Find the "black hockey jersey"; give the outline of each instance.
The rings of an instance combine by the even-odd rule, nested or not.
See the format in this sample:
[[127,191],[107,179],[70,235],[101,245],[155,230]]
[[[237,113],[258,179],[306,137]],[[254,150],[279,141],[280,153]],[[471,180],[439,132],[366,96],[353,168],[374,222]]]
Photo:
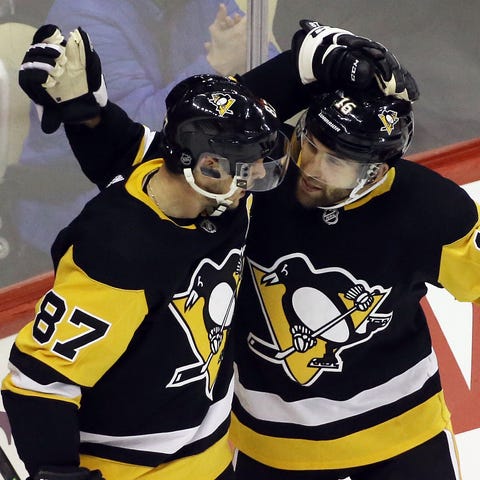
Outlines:
[[480,302],[480,228],[477,207],[470,197],[456,184],[413,162],[401,160],[388,173],[384,182],[366,196],[343,208],[327,210],[302,208],[293,198],[297,169],[291,168],[285,181],[277,190],[256,196],[252,211],[252,222],[247,243],[247,265],[240,292],[234,331],[236,376],[232,426],[232,442],[248,456],[273,467],[292,470],[336,469],[368,464],[394,456],[425,441],[450,426],[449,414],[443,398],[436,357],[433,350],[425,316],[419,303],[427,289],[425,282],[445,287],[460,301]]
[[[205,217],[180,221],[166,217],[145,192],[145,183],[157,169],[164,168],[162,159],[152,159],[138,165],[129,176],[119,176],[84,208],[80,215],[58,235],[52,250],[56,270],[54,287],[38,301],[35,319],[21,330],[10,354],[11,369],[3,384],[3,396],[20,456],[31,473],[41,465],[76,464],[79,452],[123,463],[150,466],[163,465],[162,474],[167,478],[214,479],[223,471],[232,459],[227,439],[233,390],[233,373],[229,334],[243,262],[243,254],[250,202],[245,199],[239,207],[216,218]],[[146,130],[143,138],[134,127],[139,149],[131,152],[135,164],[152,157],[153,149],[144,157],[155,136]]]

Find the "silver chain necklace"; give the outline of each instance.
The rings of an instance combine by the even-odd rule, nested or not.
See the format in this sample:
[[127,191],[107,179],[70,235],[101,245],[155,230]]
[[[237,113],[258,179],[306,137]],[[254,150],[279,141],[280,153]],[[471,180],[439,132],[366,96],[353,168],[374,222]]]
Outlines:
[[153,176],[148,180],[146,188],[148,196],[151,197],[154,202],[159,209],[161,209],[161,207],[154,193],[153,194],[153,189],[151,185],[151,182],[154,176]]

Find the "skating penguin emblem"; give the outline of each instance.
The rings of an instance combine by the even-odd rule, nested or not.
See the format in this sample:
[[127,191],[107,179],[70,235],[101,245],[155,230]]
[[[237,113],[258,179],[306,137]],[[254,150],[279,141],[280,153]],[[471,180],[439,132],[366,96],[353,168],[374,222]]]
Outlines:
[[355,279],[348,271],[338,268],[332,268],[316,270],[307,257],[301,254],[295,254],[281,258],[270,268],[265,268],[253,262],[250,265],[258,295],[262,304],[271,338],[261,338],[250,332],[248,340],[249,346],[255,353],[270,362],[281,364],[289,377],[303,385],[311,385],[324,371],[341,372],[343,364],[341,352],[367,341],[374,335],[387,328],[392,317],[392,313],[380,313],[380,307],[391,291],[379,286],[370,286],[364,281]]
[[243,264],[243,251],[233,250],[222,264],[218,265],[209,259],[205,259],[192,275],[190,284],[187,290],[175,296],[171,303],[170,308],[185,332],[192,350],[197,359],[194,363],[179,366],[175,371],[167,387],[179,387],[186,384],[204,379],[206,388],[205,392],[208,398],[212,398],[212,391],[221,363],[223,351],[230,327],[234,311]]

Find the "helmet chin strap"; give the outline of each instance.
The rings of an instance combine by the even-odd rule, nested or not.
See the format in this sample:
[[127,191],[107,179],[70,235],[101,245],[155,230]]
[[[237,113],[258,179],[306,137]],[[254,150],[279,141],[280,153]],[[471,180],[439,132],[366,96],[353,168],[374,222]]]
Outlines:
[[325,210],[331,210],[340,208],[344,206],[352,203],[362,198],[382,184],[386,181],[387,175],[384,175],[381,179],[359,194],[359,191],[367,184],[368,180],[366,178],[359,180],[358,183],[350,193],[344,200],[332,205],[328,206],[318,206],[317,208]]
[[216,200],[218,206],[208,215],[213,216],[218,216],[222,214],[233,202],[230,200],[228,200],[235,192],[238,188],[236,184],[236,177],[234,177],[231,184],[228,192],[223,194],[216,194],[205,190],[198,186],[195,182],[194,176],[191,168],[185,168],[183,172],[187,182],[191,187],[194,190],[198,193],[208,198]]

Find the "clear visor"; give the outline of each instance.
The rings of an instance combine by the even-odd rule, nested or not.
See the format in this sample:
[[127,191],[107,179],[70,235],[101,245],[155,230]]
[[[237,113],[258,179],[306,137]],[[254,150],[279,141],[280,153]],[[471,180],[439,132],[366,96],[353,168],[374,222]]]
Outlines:
[[[270,151],[269,155],[254,161],[248,162],[243,162],[239,161],[235,162],[235,175],[233,179],[234,185],[238,188],[249,191],[258,192],[271,190],[280,184],[285,176],[286,171],[289,163],[290,153],[290,144],[288,139],[283,133],[279,132],[275,147]],[[204,152],[200,157],[208,156],[214,159],[218,162],[218,169],[213,170],[202,168],[202,173],[213,178],[222,179],[232,178],[230,165],[232,161],[215,153]]]
[[303,175],[312,186],[322,188],[326,186],[332,188],[348,190],[354,189],[359,186],[363,186],[376,177],[379,168],[382,163],[363,163],[338,156],[328,151],[318,142],[313,141],[304,129],[301,134],[301,152],[298,159],[297,165],[300,169]]

